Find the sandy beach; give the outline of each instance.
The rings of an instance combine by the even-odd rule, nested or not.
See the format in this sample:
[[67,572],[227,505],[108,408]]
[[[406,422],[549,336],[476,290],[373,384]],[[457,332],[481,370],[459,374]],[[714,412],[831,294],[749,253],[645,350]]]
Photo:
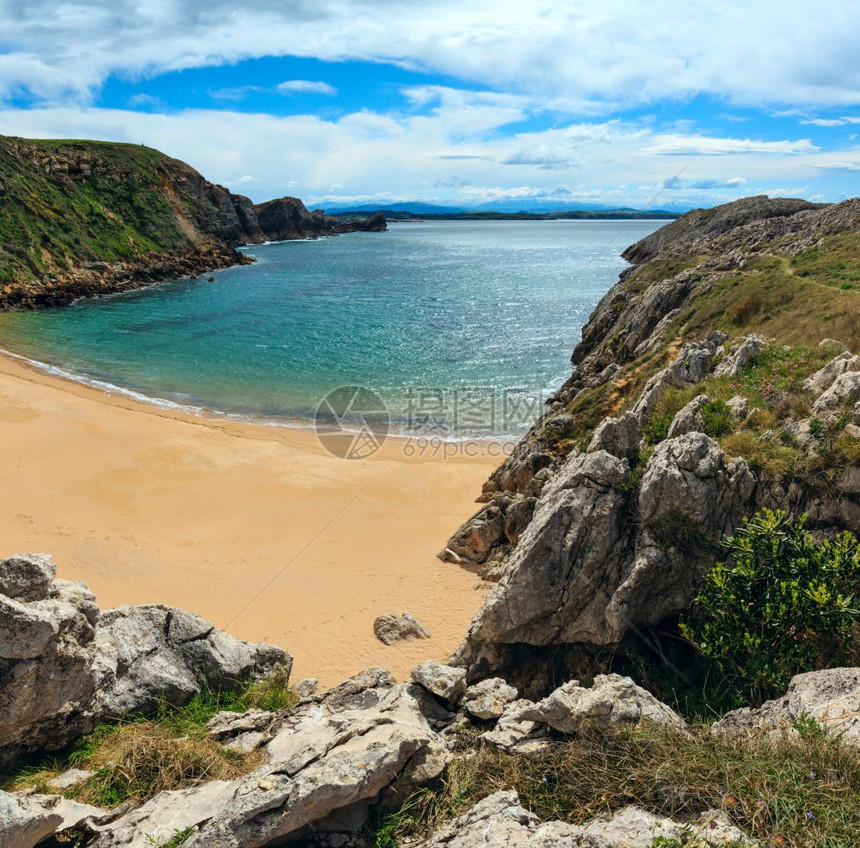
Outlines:
[[[348,462],[328,455],[311,431],[226,422],[176,413],[47,375],[18,360],[0,354],[0,557],[23,551],[53,553],[62,578],[87,581],[103,608],[152,602],[174,605],[199,613],[240,638],[284,646],[295,658],[294,679],[312,675],[328,686],[368,666],[385,665],[402,679],[416,662],[429,658],[443,659],[458,645],[487,588],[473,575],[434,557],[457,525],[475,511],[480,485],[500,460],[498,456],[404,456],[403,440],[389,439],[372,459]],[[410,611],[432,631],[432,639],[386,647],[373,636],[372,623],[380,613]]]

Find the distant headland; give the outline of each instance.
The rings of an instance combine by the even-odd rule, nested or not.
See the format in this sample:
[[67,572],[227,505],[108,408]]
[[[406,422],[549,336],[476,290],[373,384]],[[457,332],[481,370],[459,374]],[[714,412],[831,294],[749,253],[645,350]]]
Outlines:
[[285,197],[254,205],[250,199],[210,182],[189,165],[142,145],[73,140],[29,140],[0,136],[0,308],[63,305],[81,297],[137,288],[253,260],[234,250],[237,246],[275,240],[314,238],[356,231],[385,231],[385,217],[380,214],[331,217],[319,210],[309,211],[298,198]]

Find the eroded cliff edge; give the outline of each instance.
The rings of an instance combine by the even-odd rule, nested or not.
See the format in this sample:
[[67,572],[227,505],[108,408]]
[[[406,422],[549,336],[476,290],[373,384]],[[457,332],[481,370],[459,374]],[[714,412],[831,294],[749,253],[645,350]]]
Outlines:
[[550,402],[548,411],[483,487],[484,507],[448,541],[441,558],[476,569],[497,583],[454,659],[476,679],[497,673],[536,697],[547,693],[552,683],[619,662],[640,666],[660,656],[661,643],[719,555],[721,539],[762,506],[809,515],[813,529],[825,535],[844,528],[860,534],[860,405],[860,325],[860,200],[831,205],[758,197],[686,215],[627,249],[624,255],[633,264],[596,307],[573,354],[574,372]]
[[61,305],[83,296],[119,291],[251,261],[234,247],[267,241],[318,237],[348,232],[385,230],[386,224],[382,215],[360,220],[344,220],[326,216],[320,210],[308,211],[299,198],[285,197],[255,205],[250,199],[209,181],[188,165],[145,146],[87,141],[38,141],[0,136],[0,308]]

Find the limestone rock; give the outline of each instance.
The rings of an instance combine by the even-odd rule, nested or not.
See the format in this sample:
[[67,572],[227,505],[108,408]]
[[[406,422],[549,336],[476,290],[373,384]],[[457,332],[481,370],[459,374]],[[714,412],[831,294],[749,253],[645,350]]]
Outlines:
[[17,555],[16,556],[0,561],[0,595],[24,602],[38,601],[47,598],[51,584],[56,575],[56,566],[50,556],[45,554]]
[[0,764],[8,764],[16,754],[39,749],[59,750],[93,728],[95,720],[90,711],[97,687],[93,642],[95,630],[91,596],[73,584],[57,581],[52,590],[52,598],[23,604],[0,595],[0,654],[6,658],[0,660]]
[[[532,519],[537,499],[532,496],[497,494],[473,516],[464,523],[448,541],[444,549],[437,555],[444,561],[469,566],[496,562],[514,546],[518,543],[519,538]],[[490,569],[478,569],[483,577]]]
[[62,792],[84,782],[94,775],[94,771],[84,769],[70,768],[56,777],[46,781],[47,785],[56,792]]
[[416,848],[541,848],[649,848],[661,839],[693,848],[708,848],[754,844],[721,811],[707,811],[694,823],[683,824],[632,806],[625,807],[610,815],[597,816],[580,825],[552,822],[541,823],[537,816],[522,807],[517,792],[507,790],[494,793],[476,804],[468,811],[417,844]]
[[524,717],[525,713],[535,707],[534,703],[526,699],[520,699],[512,702],[505,707],[494,729],[482,734],[479,740],[480,744],[502,750],[509,750],[516,749],[520,744],[537,735],[545,726],[538,722],[529,720]]
[[780,736],[796,736],[795,723],[804,718],[814,719],[825,731],[839,737],[844,744],[860,749],[860,668],[835,668],[801,674],[793,678],[784,697],[767,702],[757,709],[746,708],[730,712],[714,725],[714,731],[730,734]]
[[98,808],[68,800],[59,796],[41,795],[37,794],[23,795],[12,794],[0,791],[0,844],[5,848],[31,848],[51,836],[74,827],[89,818],[103,816],[106,812]]
[[835,487],[844,494],[851,495],[860,495],[860,466],[853,466],[843,471],[838,477],[835,482]]
[[421,843],[417,848],[502,848],[533,845],[530,838],[539,824],[539,818],[521,806],[516,791],[503,791],[494,793],[476,804],[468,811]]
[[624,543],[618,532],[622,497],[617,488],[629,475],[628,463],[601,450],[571,458],[542,494],[532,521],[509,558],[504,575],[472,622],[467,640],[456,655],[456,663],[470,665],[476,661],[482,645],[512,642],[543,644],[589,637],[600,638],[602,623],[594,621],[597,614],[602,618],[603,588],[619,577],[606,564],[618,562],[624,553]]
[[837,377],[827,390],[823,392],[813,404],[813,412],[817,414],[825,414],[835,410],[847,401],[854,402],[860,400],[860,370],[856,371],[847,371]]
[[571,845],[592,848],[649,848],[661,839],[693,848],[712,848],[716,846],[747,846],[755,844],[739,829],[735,827],[724,813],[713,810],[702,814],[697,821],[690,824],[683,824],[648,812],[638,807],[627,806],[609,816],[597,816],[579,827],[573,827],[568,833]]
[[735,395],[726,403],[736,421],[744,421],[750,414],[750,409],[749,400],[743,396]]
[[243,713],[225,711],[217,713],[206,725],[209,735],[226,747],[242,753],[246,753],[256,749],[271,740],[277,717],[275,713],[257,709],[253,709]]
[[[625,494],[629,473],[627,462],[602,451],[573,456],[544,488],[533,519],[519,543],[503,563],[504,575],[474,618],[465,641],[453,661],[470,669],[470,676],[479,678],[501,673],[524,692],[523,679],[530,676],[526,664],[516,658],[517,645],[552,646],[563,644],[605,645],[618,643],[632,626],[650,626],[686,608],[711,565],[720,540],[737,526],[749,510],[756,480],[743,460],[726,461],[718,444],[700,432],[660,442],[645,467],[637,489]],[[637,500],[638,522],[627,521],[631,496]]]
[[603,450],[619,458],[627,457],[638,449],[641,436],[637,417],[632,413],[627,413],[619,418],[605,418],[595,430],[588,448],[589,452]]
[[411,676],[412,681],[422,686],[432,694],[449,703],[455,703],[459,701],[466,689],[466,673],[464,669],[443,665],[433,661],[427,661],[412,669]]
[[648,381],[642,394],[632,410],[642,427],[650,419],[660,399],[668,389],[701,382],[708,374],[719,344],[726,338],[723,334],[710,334],[706,340],[685,344],[677,357],[669,366],[656,374]]
[[394,781],[404,787],[435,778],[448,762],[443,741],[431,728],[422,710],[427,707],[423,688],[397,684],[385,669],[371,669],[320,695],[312,696],[281,716],[265,749],[270,761],[249,774],[231,781],[213,781],[192,789],[161,793],[139,808],[98,829],[93,848],[149,848],[153,839],[163,843],[181,829],[194,829],[183,845],[189,848],[259,848],[304,835],[308,826],[337,815],[351,820],[358,828],[368,805]]
[[706,395],[698,395],[681,409],[675,416],[668,430],[668,438],[672,439],[693,432],[704,432],[704,422],[701,412],[702,408],[711,401]]
[[603,727],[612,727],[627,723],[637,724],[643,721],[679,727],[685,726],[683,720],[670,708],[633,682],[630,678],[610,674],[596,676],[592,688],[582,688],[575,679],[561,686],[540,702],[520,710],[518,715],[521,719],[547,725],[560,733],[575,734],[592,721]]
[[304,699],[317,693],[319,683],[317,678],[308,677],[300,680],[295,684],[296,691],[298,692],[300,698]]
[[732,375],[737,375],[746,365],[759,357],[763,348],[769,342],[766,338],[756,335],[749,335],[739,340],[732,352],[719,362],[714,371],[715,376]]
[[860,356],[853,356],[849,351],[843,351],[804,382],[804,389],[818,396],[831,387],[837,378],[848,371],[860,371]]
[[499,718],[508,704],[516,700],[518,696],[517,690],[500,678],[489,678],[470,686],[466,689],[463,701],[464,708],[469,715],[482,720],[489,720]]
[[374,622],[373,628],[375,636],[386,645],[391,645],[397,642],[418,639],[430,638],[430,632],[407,611],[398,616],[393,614],[388,614],[378,617]]
[[94,644],[97,652],[96,668],[100,675],[95,707],[104,716],[119,716],[130,712],[151,710],[161,701],[179,705],[185,703],[200,691],[201,680],[212,689],[231,688],[239,680],[262,676],[282,665],[288,676],[293,661],[283,650],[266,644],[254,645],[238,640],[219,630],[200,616],[159,605],[122,607],[103,613]]

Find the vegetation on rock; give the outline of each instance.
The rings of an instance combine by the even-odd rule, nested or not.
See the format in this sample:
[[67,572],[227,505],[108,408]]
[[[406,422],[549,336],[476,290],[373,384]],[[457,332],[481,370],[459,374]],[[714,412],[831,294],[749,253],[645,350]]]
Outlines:
[[784,692],[793,676],[801,672],[860,663],[860,647],[856,639],[860,625],[860,542],[847,531],[832,539],[816,540],[805,528],[805,516],[793,521],[785,512],[765,510],[745,522],[725,543],[730,556],[727,562],[717,562],[695,600],[694,611],[682,621],[681,632],[717,667],[732,689],[756,706]]
[[82,802],[110,808],[129,800],[140,803],[162,791],[178,789],[215,779],[230,779],[249,772],[260,764],[261,755],[236,753],[224,747],[209,736],[205,725],[221,711],[243,713],[253,708],[274,711],[287,709],[298,701],[298,694],[289,687],[284,669],[277,669],[266,677],[245,683],[239,690],[214,691],[206,687],[185,706],[179,708],[162,701],[155,716],[131,716],[114,723],[103,723],[64,754],[19,770],[0,781],[0,788],[18,790],[30,788],[49,793],[53,791],[48,782],[69,768],[83,769],[94,772],[92,776],[63,792],[65,796]]
[[561,820],[579,825],[597,814],[609,813],[631,804],[662,815],[686,821],[709,809],[722,809],[743,832],[769,846],[826,846],[848,848],[856,845],[857,813],[860,803],[860,754],[813,729],[796,739],[773,742],[721,737],[704,724],[681,730],[646,724],[606,730],[593,726],[575,738],[525,757],[479,747],[477,752],[457,759],[437,784],[419,791],[393,816],[380,816],[372,833],[379,848],[391,848],[456,816],[498,789],[516,789],[524,806],[546,821]]

